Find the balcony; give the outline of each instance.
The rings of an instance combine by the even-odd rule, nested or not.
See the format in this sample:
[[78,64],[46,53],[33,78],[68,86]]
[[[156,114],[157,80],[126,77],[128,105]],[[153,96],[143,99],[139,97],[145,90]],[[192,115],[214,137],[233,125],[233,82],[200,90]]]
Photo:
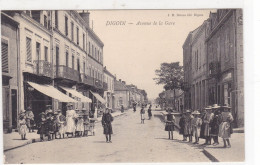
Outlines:
[[41,60],[35,60],[34,62],[33,60],[34,66],[33,65],[34,74],[41,76],[49,77],[52,78],[53,74],[52,69],[53,65],[47,61]]
[[94,78],[91,77],[87,75],[86,76],[83,72],[81,75],[81,82],[88,85],[93,86],[94,86]]
[[78,82],[80,81],[80,73],[78,71],[63,65],[58,65],[60,66],[56,66],[55,70],[55,74],[56,78],[62,78],[67,79]]
[[209,64],[209,76],[211,77],[215,77],[219,75],[221,71],[220,62],[215,61],[210,63]]
[[103,82],[103,88],[106,92],[108,89],[108,84],[105,82]]
[[94,86],[97,88],[101,88],[99,89],[103,88],[103,83],[99,80],[95,78],[94,79]]

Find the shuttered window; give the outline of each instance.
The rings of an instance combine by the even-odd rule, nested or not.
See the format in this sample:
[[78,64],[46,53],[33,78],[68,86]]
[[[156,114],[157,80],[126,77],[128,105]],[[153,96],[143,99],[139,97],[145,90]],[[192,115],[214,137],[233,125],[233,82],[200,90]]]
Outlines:
[[27,59],[28,62],[32,62],[32,56],[31,43],[31,39],[27,37],[26,38],[26,45]]
[[3,42],[2,43],[1,49],[2,57],[2,72],[4,72],[8,73],[8,44]]

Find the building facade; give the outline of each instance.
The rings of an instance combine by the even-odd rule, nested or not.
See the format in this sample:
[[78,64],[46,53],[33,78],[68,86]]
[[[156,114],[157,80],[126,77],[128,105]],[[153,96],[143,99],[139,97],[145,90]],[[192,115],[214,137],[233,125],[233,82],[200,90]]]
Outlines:
[[114,83],[115,100],[115,109],[120,109],[123,104],[124,108],[129,107],[130,97],[129,90],[126,85],[125,81],[122,81],[120,78],[119,80],[115,80]]
[[104,97],[106,101],[106,107],[111,108],[109,109],[114,109],[115,107],[115,101],[114,90],[114,86],[115,76],[109,72],[106,68],[105,66],[104,68],[104,91],[105,89],[104,93]]

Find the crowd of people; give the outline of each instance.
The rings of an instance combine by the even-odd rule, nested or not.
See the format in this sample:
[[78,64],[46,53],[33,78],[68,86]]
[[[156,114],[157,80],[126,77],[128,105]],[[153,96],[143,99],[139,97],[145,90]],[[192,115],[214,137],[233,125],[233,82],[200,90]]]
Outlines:
[[[179,133],[183,135],[183,141],[193,142],[193,136],[195,140],[194,144],[199,144],[199,139],[205,139],[204,145],[211,145],[213,140],[213,145],[219,145],[218,137],[223,138],[224,147],[231,148],[230,137],[233,132],[232,125],[233,117],[230,111],[232,109],[226,105],[220,107],[216,104],[212,105],[214,106],[209,106],[205,108],[201,113],[197,110],[193,112],[186,110],[182,115],[179,121]],[[174,116],[169,110],[165,120],[166,121],[165,130],[169,132],[169,139],[173,139],[173,132],[175,127],[177,127]]]

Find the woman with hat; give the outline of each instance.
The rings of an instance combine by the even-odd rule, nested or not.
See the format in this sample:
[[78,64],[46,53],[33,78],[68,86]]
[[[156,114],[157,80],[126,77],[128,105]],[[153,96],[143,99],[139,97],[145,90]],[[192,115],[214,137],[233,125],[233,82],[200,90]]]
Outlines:
[[26,119],[25,112],[23,109],[19,115],[19,116],[18,131],[21,136],[22,141],[23,140],[26,140],[26,134],[28,131],[28,129],[26,123]]
[[168,131],[169,139],[172,139],[173,141],[173,134],[175,123],[175,118],[173,114],[170,112],[172,111],[168,111],[168,115],[167,113],[165,120],[166,125],[165,126],[165,131]]
[[29,130],[29,132],[35,132],[33,131],[34,119],[34,115],[32,111],[32,108],[29,106],[26,111],[25,113],[26,123],[27,126]]
[[213,139],[214,143],[213,144],[214,146],[219,144],[218,139],[219,128],[220,122],[220,106],[219,106],[216,104],[215,103],[212,107],[212,108],[214,115],[212,121],[210,123],[210,129],[211,127],[210,135]]
[[204,136],[206,140],[204,144],[207,145],[211,145],[210,129],[210,125],[208,124],[212,121],[214,114],[212,112],[212,108],[211,106],[207,106],[209,107],[205,108],[207,112],[205,116],[204,117],[203,121],[205,125],[204,134]]
[[189,142],[192,142],[192,127],[191,122],[193,118],[192,113],[191,115],[191,110],[186,110],[185,122],[184,127],[184,135],[187,137],[189,137]]
[[199,144],[198,141],[199,143],[200,131],[202,123],[202,120],[199,116],[200,114],[198,110],[197,110],[192,113],[194,117],[192,120],[192,128],[193,136],[195,137],[195,141],[194,144]]
[[226,105],[225,105],[221,108],[223,108],[223,112],[221,113],[220,118],[221,123],[219,127],[219,135],[222,139],[223,138],[224,145],[225,149],[226,147],[230,148],[231,146],[229,138],[231,137],[232,129],[231,124],[233,121],[234,120],[232,115],[230,111],[231,107],[230,107]]
[[38,129],[37,134],[40,134],[40,140],[43,141],[44,141],[43,136],[44,135],[46,134],[46,114],[43,112],[42,112],[39,114],[40,118],[38,124],[37,123]]
[[58,129],[58,133],[61,140],[61,137],[65,138],[64,137],[65,131],[66,117],[62,114],[60,109],[59,108],[56,112],[58,113],[57,117]]
[[108,142],[112,143],[111,138],[111,134],[113,134],[112,126],[111,122],[112,124],[113,119],[112,115],[110,113],[108,108],[106,108],[105,112],[102,117],[102,125],[104,129],[103,133],[105,134],[106,138],[106,142]]
[[72,134],[72,138],[74,134],[76,129],[75,120],[77,117],[76,111],[73,108],[73,106],[70,102],[67,106],[66,117],[66,134],[69,135],[67,134]]

